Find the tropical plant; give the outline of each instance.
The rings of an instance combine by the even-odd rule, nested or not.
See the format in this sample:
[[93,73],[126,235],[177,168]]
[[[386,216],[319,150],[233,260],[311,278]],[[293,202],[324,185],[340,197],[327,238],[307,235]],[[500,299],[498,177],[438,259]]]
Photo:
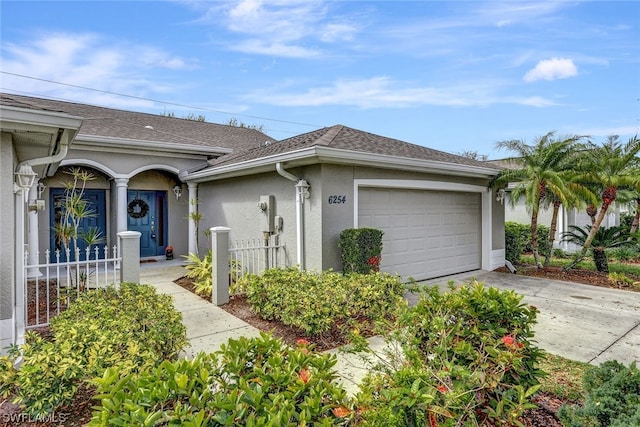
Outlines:
[[[213,268],[213,253],[210,248],[206,255],[202,259],[194,253],[190,253],[186,256],[182,255],[188,262],[186,266],[187,272],[186,277],[193,279],[194,291],[199,295],[203,297],[210,298],[213,290],[212,286],[213,280],[212,276]],[[240,261],[230,258],[229,263],[229,277],[230,291],[238,292],[240,289],[234,285],[243,274],[243,269]]]
[[637,168],[640,163],[640,139],[636,136],[632,138],[626,143],[620,143],[618,135],[612,135],[600,146],[591,146],[583,152],[576,166],[576,171],[579,181],[585,185],[600,189],[600,206],[588,235],[583,244],[582,250],[571,263],[566,266],[565,270],[571,269],[580,262],[590,248],[597,232],[609,208],[616,201],[619,188],[640,188],[640,177],[637,173]]
[[[68,169],[63,172],[71,176],[71,180],[65,182],[62,202],[59,217],[57,213],[54,228],[54,233],[57,241],[63,248],[68,261],[79,260],[80,252],[80,243],[85,242],[87,253],[90,253],[91,246],[103,242],[104,238],[101,231],[95,227],[84,228],[83,224],[89,219],[95,217],[96,213],[85,196],[87,183],[97,178],[93,173],[86,169],[76,167]],[[90,273],[88,269],[82,270],[76,266],[68,267],[72,271],[69,276],[70,280],[77,283],[71,287],[77,287],[80,291],[84,290]]]
[[194,230],[195,252],[195,256],[199,258],[199,223],[203,220],[204,216],[198,209],[198,199],[193,198],[189,200],[190,208],[190,212],[188,213],[187,220],[194,222]]
[[54,226],[54,231],[57,241],[61,243],[65,249],[70,251],[72,256],[75,256],[75,252],[78,247],[79,241],[84,241],[89,247],[102,241],[103,237],[101,232],[97,228],[93,227],[83,230],[81,228],[83,221],[96,216],[96,212],[91,208],[90,202],[84,197],[87,183],[96,179],[96,176],[88,170],[81,168],[71,168],[63,172],[73,177],[71,181],[65,182],[64,197],[62,204],[61,216]]
[[556,203],[570,205],[574,202],[575,198],[569,196],[573,190],[579,190],[587,194],[586,187],[575,184],[575,189],[567,185],[571,178],[570,173],[581,137],[576,135],[558,139],[554,138],[556,133],[552,131],[536,139],[534,144],[530,145],[521,140],[515,140],[503,141],[496,144],[497,149],[505,149],[515,152],[517,156],[509,159],[516,166],[504,169],[489,183],[489,188],[503,188],[510,184],[515,183],[510,195],[510,201],[514,206],[522,197],[531,214],[532,250],[536,265],[541,268],[537,235],[539,211],[545,200],[552,200]]
[[634,240],[638,238],[638,233],[630,234],[625,226],[605,227],[600,227],[593,231],[595,225],[587,225],[583,228],[575,225],[571,225],[566,233],[563,233],[562,240],[584,247],[585,243],[590,237],[593,232],[593,237],[591,240],[591,246],[596,270],[602,272],[609,272],[608,259],[606,249],[628,246],[634,245]]

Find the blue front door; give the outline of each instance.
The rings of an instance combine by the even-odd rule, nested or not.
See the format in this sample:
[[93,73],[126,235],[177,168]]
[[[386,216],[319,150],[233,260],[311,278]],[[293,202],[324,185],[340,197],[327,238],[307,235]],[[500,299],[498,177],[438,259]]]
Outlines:
[[[79,222],[79,226],[77,232],[77,239],[71,239],[69,242],[69,248],[74,251],[73,241],[76,240],[81,253],[80,259],[85,261],[85,250],[87,243],[82,237],[90,232],[94,228],[102,238],[98,244],[99,248],[99,258],[104,258],[104,253],[103,249],[106,239],[106,191],[97,189],[85,189],[82,198],[87,201],[87,206],[85,210],[88,215]],[[65,212],[65,189],[61,188],[51,188],[50,193],[50,230],[50,246],[51,250],[50,259],[51,263],[56,261],[56,251],[60,250],[60,261],[67,261],[64,243],[56,232],[57,224],[64,220]],[[91,259],[94,258],[93,246],[91,249]],[[71,260],[75,260],[73,251],[71,254]]]
[[167,191],[146,191],[128,190],[128,203],[127,207],[128,213],[127,227],[129,231],[137,231],[141,233],[140,248],[140,257],[152,257],[163,255],[166,247],[166,235],[167,231],[166,218],[167,207],[166,200]]

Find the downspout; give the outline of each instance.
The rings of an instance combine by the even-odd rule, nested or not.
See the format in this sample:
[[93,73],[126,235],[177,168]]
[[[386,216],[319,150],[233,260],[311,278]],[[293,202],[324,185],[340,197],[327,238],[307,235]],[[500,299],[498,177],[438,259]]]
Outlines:
[[68,152],[69,147],[69,143],[61,143],[63,132],[64,134],[64,129],[60,128],[59,127],[54,147],[59,146],[60,148],[56,154],[44,157],[32,159],[25,160],[18,164],[16,171],[20,170],[20,167],[24,165],[35,166],[42,165],[46,165],[59,162],[63,160],[66,156]]
[[310,187],[306,180],[299,178],[285,170],[279,161],[276,165],[276,171],[283,177],[291,181],[296,183],[295,187],[296,191],[296,227],[297,249],[297,264],[301,270],[305,270],[305,259],[304,255],[305,251],[304,226],[304,214],[303,207],[305,198],[309,198],[309,189]]

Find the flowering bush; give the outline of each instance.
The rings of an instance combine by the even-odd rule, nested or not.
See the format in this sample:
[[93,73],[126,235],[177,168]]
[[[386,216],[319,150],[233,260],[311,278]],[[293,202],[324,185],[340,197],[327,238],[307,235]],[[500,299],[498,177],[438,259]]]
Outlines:
[[533,407],[529,398],[539,389],[538,378],[542,373],[536,366],[542,352],[533,345],[533,327],[537,310],[521,302],[522,297],[511,291],[500,291],[475,282],[442,293],[435,287],[425,289],[423,297],[415,307],[406,307],[398,317],[394,333],[389,340],[401,348],[400,352],[386,354],[388,363],[379,365],[375,373],[364,382],[359,397],[360,404],[365,408],[362,415],[365,425],[391,425],[402,426],[417,425],[440,426],[493,424],[498,425],[518,424],[518,418],[525,409]]
[[316,335],[328,331],[337,324],[349,324],[366,319],[375,320],[389,316],[403,296],[405,288],[398,277],[380,273],[370,274],[361,274],[353,273],[347,276],[329,271],[320,273],[290,269],[269,269],[261,275],[247,275],[239,280],[239,285],[246,290],[247,300],[254,312],[266,319],[277,319],[285,324],[298,327],[308,334]]
[[139,374],[122,375],[115,369],[108,369],[102,378],[96,380],[101,405],[94,413],[90,426],[125,425],[229,426],[233,425],[256,426],[291,426],[310,425],[335,426],[346,425],[353,416],[353,402],[346,395],[346,391],[335,382],[336,375],[333,369],[337,361],[335,355],[315,354],[308,343],[301,342],[297,348],[291,348],[269,335],[263,334],[258,338],[231,339],[214,354],[199,354],[192,360],[180,360],[172,363],[166,362],[153,370]]

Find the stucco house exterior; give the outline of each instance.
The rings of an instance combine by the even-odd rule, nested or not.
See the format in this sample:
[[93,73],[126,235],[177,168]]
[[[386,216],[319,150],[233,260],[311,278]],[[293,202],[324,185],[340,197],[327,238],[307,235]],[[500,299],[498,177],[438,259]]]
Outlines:
[[[56,241],[53,229],[62,188],[69,179],[67,168],[84,168],[97,178],[88,183],[86,194],[97,214],[92,225],[102,230],[107,245],[116,245],[116,232],[132,230],[141,232],[141,259],[162,260],[167,246],[173,246],[175,258],[198,250],[201,254],[209,247],[203,231],[215,226],[230,227],[230,240],[257,239],[275,235],[284,246],[290,264],[312,270],[341,269],[338,241],[341,230],[356,227],[375,227],[384,230],[381,270],[420,280],[479,269],[491,270],[504,265],[504,207],[486,185],[499,170],[489,164],[339,125],[276,141],[258,130],[11,94],[0,94],[1,150],[0,194],[2,198],[0,233],[3,243],[0,259],[0,348],[16,341],[15,296],[23,264],[43,262],[46,250],[55,251]],[[33,162],[37,178],[29,190],[14,189],[18,170],[24,162]],[[23,261],[20,255],[25,245],[29,248],[29,260]],[[198,225],[192,220],[196,212],[201,218]],[[44,200],[39,209],[31,201]]]

